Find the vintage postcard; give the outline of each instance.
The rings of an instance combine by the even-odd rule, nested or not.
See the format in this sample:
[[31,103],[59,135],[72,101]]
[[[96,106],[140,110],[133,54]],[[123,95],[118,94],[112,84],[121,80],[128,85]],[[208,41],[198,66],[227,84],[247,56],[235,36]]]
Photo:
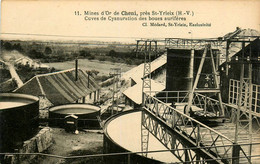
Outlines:
[[260,163],[260,10],[260,1],[254,0],[227,1],[219,0],[187,0],[183,1],[177,0],[133,0],[88,1],[80,0],[1,0],[1,13],[0,90],[0,163],[37,163],[41,164],[116,163]]

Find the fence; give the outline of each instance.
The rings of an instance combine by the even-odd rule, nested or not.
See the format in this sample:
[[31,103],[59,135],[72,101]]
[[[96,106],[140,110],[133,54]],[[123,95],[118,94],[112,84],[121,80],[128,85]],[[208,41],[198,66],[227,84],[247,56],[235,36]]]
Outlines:
[[[252,84],[252,93],[249,93],[249,87],[250,87],[248,83],[244,82],[242,92],[242,106],[248,106],[251,98],[252,100],[252,112],[254,112],[254,114],[260,114],[260,85]],[[232,79],[230,79],[229,90],[229,98],[228,102],[229,104],[238,105],[239,93],[240,85],[240,81]]]

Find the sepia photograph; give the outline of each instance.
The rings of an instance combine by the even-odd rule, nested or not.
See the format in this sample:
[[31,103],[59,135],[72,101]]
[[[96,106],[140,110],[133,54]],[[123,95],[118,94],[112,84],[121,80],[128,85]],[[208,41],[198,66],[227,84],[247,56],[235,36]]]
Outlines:
[[0,164],[140,164],[162,163],[187,164],[223,164],[260,164],[260,0],[227,0],[183,0],[133,0],[112,0],[108,1],[78,0],[1,0],[0,53]]

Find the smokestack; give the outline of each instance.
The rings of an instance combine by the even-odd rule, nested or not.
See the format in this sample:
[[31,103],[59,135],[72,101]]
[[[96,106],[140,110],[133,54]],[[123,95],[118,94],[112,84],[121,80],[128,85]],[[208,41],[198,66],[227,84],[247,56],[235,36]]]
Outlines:
[[76,59],[75,62],[75,81],[79,80],[78,79],[78,59]]

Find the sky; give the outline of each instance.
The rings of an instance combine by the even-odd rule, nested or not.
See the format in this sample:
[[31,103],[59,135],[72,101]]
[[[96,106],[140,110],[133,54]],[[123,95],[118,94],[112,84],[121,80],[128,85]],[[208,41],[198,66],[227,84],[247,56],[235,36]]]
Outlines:
[[[229,32],[235,31],[236,27],[256,29],[260,32],[260,1],[169,1],[82,1],[61,0],[57,1],[48,0],[28,1],[21,0],[19,1],[9,0],[4,0],[1,4],[1,38],[6,39],[20,39],[25,40],[29,39],[46,40],[86,40],[115,41],[130,42],[140,38],[160,39],[169,38],[213,38],[222,36]],[[102,11],[110,11],[112,15],[104,15],[108,20],[108,16],[115,17],[119,17],[113,13],[117,11],[121,14],[123,11],[134,12],[138,13],[137,21],[100,21]],[[149,20],[152,17],[172,17],[161,15],[151,15],[152,11],[165,11],[174,13],[176,17],[177,11],[185,12],[190,11],[194,16],[184,15],[179,15],[179,17],[184,17],[186,21],[159,21]],[[148,20],[142,21],[139,20],[140,12],[150,12],[150,16],[145,16]],[[196,27],[188,25],[191,23],[210,24],[210,26]],[[174,23],[187,24],[187,27],[175,26],[169,26],[168,23]],[[84,11],[96,12],[100,15],[84,15]],[[165,22],[166,26],[150,26],[150,23],[159,23],[163,24]],[[85,19],[96,19],[98,17],[98,21]],[[147,23],[149,26],[143,26],[143,23]],[[74,12],[79,10],[80,15]]]

